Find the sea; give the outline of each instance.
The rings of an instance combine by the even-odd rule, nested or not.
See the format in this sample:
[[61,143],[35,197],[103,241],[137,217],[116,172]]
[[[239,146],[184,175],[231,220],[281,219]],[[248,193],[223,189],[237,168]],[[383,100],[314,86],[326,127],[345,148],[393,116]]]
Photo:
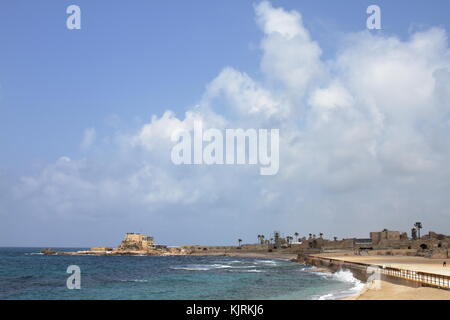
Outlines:
[[[0,299],[29,299],[34,300],[39,299],[52,300],[57,299],[98,300],[124,299],[193,300],[214,300],[218,299],[233,300],[315,300],[336,299],[357,294],[362,288],[363,284],[352,276],[351,272],[343,270],[333,274],[323,273],[312,267],[280,259],[270,259],[205,256],[91,256],[44,255],[39,252],[44,248],[0,248]],[[69,289],[66,282],[73,272],[67,273],[69,266],[77,266],[79,270],[80,289]],[[60,251],[79,251],[87,248],[54,248]]]

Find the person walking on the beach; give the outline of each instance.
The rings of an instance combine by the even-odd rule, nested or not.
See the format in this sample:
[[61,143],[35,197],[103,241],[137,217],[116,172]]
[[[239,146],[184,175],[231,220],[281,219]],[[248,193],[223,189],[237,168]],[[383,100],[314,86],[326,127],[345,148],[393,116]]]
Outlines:
[[446,267],[446,261],[443,262],[443,267]]

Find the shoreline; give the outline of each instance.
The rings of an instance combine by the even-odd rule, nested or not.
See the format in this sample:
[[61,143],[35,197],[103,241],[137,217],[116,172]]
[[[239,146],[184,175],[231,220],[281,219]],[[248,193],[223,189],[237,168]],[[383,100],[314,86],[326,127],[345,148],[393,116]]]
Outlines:
[[[450,291],[428,287],[414,287],[390,282],[390,281],[377,280],[370,283],[358,280],[363,285],[359,292],[351,294],[347,294],[344,296],[339,296],[330,300],[450,300]],[[316,269],[310,271],[321,273],[333,274],[334,272],[327,268],[312,266]],[[352,272],[348,269],[343,269],[341,270]]]
[[157,250],[150,252],[135,251],[113,252],[98,252],[89,250],[81,251],[54,251],[50,249],[45,249],[39,252],[45,255],[56,255],[91,256],[199,256],[197,257],[206,256],[227,256],[231,257],[254,258],[260,258],[279,259],[292,261],[296,262],[298,254],[278,252],[252,252],[230,251],[201,252],[183,252],[157,251]]
[[[296,263],[313,267],[310,272],[332,274],[340,270],[346,270],[352,273],[353,277],[364,285],[358,293],[352,293],[348,295],[334,298],[337,300],[436,300],[450,300],[450,291],[442,289],[428,287],[418,286],[413,287],[403,282],[384,278],[378,281],[379,288],[375,288],[373,284],[367,282],[366,270],[359,267],[355,268],[349,265],[343,265],[336,267],[336,265],[316,264],[313,258],[334,259],[338,258],[336,256],[318,255],[318,257],[310,256],[306,256],[299,260],[298,254],[282,252],[263,252],[217,251],[215,252],[194,252],[182,254],[150,254],[147,256],[184,256],[213,257],[215,256],[266,259],[276,259],[295,262]],[[380,261],[386,261],[391,262],[392,259],[406,259],[405,257],[377,256]],[[93,254],[81,254],[78,252],[63,253],[55,252],[51,254],[88,255]],[[363,257],[356,257],[344,256],[344,260],[361,260]],[[135,256],[133,254],[120,254],[125,255]],[[373,259],[376,257],[371,257],[367,259]],[[368,262],[367,266],[372,264]]]
[[379,285],[379,288],[373,288],[371,284],[366,283],[361,291],[355,295],[347,297],[341,298],[338,300],[450,300],[450,291],[445,291],[445,290],[427,287],[418,287],[416,288],[389,282],[388,281],[378,280],[378,283],[374,286]]
[[[335,272],[329,268],[325,267],[320,267],[309,264],[302,263],[297,260],[298,254],[285,253],[269,252],[229,252],[225,253],[206,253],[190,254],[190,256],[220,256],[235,257],[248,258],[271,259],[275,259],[294,262],[295,263],[306,266],[312,269],[308,272],[317,273],[322,273],[330,275],[334,274]],[[356,281],[360,281],[363,285],[360,291],[356,293],[351,293],[343,295],[338,295],[334,300],[361,300],[353,298],[358,297],[366,290],[366,283],[357,279],[357,278],[353,276]],[[347,271],[353,273],[350,269],[342,269],[342,271]],[[328,293],[332,295],[336,293],[330,292]]]
[[433,287],[426,283],[415,281],[399,276],[386,275],[381,272],[378,279],[372,281],[369,277],[374,273],[369,268],[375,266],[394,264],[400,269],[406,268],[415,272],[421,272],[431,270],[435,271],[437,275],[446,276],[448,270],[441,269],[437,269],[440,261],[434,260],[427,260],[422,257],[398,256],[374,256],[370,257],[354,256],[341,256],[320,254],[318,255],[304,256],[302,262],[307,265],[312,265],[322,269],[327,269],[333,273],[339,270],[347,270],[352,272],[354,278],[358,279],[364,285],[358,293],[350,296],[338,298],[338,300],[450,300],[450,290],[440,287],[435,286]]

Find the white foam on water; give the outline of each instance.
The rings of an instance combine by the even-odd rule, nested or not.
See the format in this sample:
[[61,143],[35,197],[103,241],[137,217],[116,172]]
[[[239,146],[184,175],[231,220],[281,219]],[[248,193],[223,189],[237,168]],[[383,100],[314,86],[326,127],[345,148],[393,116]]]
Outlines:
[[331,294],[327,294],[319,297],[318,300],[333,300],[333,294],[329,293]]
[[254,265],[250,266],[234,266],[231,268],[236,269],[245,269],[254,268]]
[[222,260],[219,260],[215,261],[212,262],[216,263],[221,264],[225,262],[231,264],[240,264],[245,263],[244,261],[234,260],[229,261],[225,260],[226,261]]
[[258,260],[259,262],[269,264],[275,264],[278,262],[274,260]]
[[258,265],[263,265],[269,267],[273,266],[277,266],[278,265],[277,261],[273,260],[255,260],[253,263],[253,264]]
[[257,273],[261,273],[265,271],[262,270],[254,269],[251,269],[247,270],[241,270],[241,272]]
[[340,270],[334,273],[328,273],[320,271],[314,266],[310,267],[304,267],[299,270],[306,272],[311,272],[322,277],[323,279],[330,280],[334,280],[346,283],[352,284],[352,287],[334,292],[329,293],[319,296],[314,297],[315,299],[322,300],[333,300],[358,294],[364,287],[364,283],[354,277],[351,271],[347,270]]
[[206,271],[211,270],[210,268],[202,267],[172,267],[169,269],[179,270],[196,271]]
[[233,268],[232,266],[224,264],[208,264],[206,265],[189,265],[178,267],[170,267],[171,269],[178,270],[198,271],[206,271],[214,269],[226,269]]
[[199,271],[205,271],[225,269],[231,272],[239,272],[260,273],[266,271],[258,269],[261,267],[273,267],[278,266],[278,260],[265,260],[257,259],[252,261],[233,260],[227,261],[214,261],[210,264],[191,264],[180,266],[174,266],[169,268],[176,270]]
[[318,300],[333,300],[354,295],[360,292],[364,287],[364,283],[354,277],[351,271],[347,270],[340,270],[332,274],[325,274],[327,278],[335,280],[352,284],[353,286],[350,288],[326,294],[318,297]]
[[210,265],[214,268],[219,269],[228,268],[232,268],[232,266],[223,264],[212,264],[214,265]]
[[126,282],[148,282],[148,280],[140,279],[132,279],[130,280],[121,280],[119,281]]
[[232,269],[234,270],[228,270],[231,272],[248,273],[261,273],[265,272],[263,270],[253,269],[244,269],[238,270]]
[[354,277],[351,271],[347,270],[340,270],[330,275],[337,280],[345,282],[356,283],[360,283],[360,281]]

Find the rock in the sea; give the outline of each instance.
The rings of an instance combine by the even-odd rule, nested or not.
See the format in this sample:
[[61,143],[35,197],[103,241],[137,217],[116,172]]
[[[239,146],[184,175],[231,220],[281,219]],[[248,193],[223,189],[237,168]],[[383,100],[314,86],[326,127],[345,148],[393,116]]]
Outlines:
[[50,248],[46,248],[42,250],[41,253],[46,254],[53,254],[57,253]]

